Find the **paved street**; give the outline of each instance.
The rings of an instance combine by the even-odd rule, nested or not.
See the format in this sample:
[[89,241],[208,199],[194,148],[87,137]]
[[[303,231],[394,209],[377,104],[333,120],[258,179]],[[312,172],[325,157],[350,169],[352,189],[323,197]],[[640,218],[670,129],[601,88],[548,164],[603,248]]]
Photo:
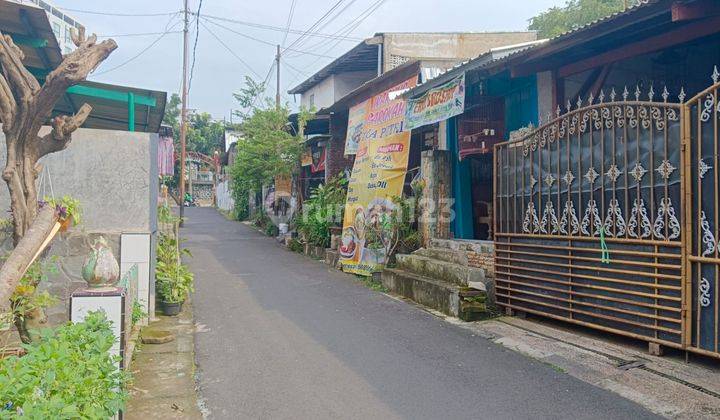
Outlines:
[[574,378],[549,366],[508,350],[438,318],[418,308],[369,289],[353,277],[328,268],[324,264],[286,250],[274,241],[238,222],[227,221],[212,208],[189,208],[183,235],[195,258],[187,259],[196,276],[195,320],[198,325],[196,348],[200,393],[212,418],[222,419],[391,418],[433,419],[566,418],[654,418],[652,414],[636,404]]

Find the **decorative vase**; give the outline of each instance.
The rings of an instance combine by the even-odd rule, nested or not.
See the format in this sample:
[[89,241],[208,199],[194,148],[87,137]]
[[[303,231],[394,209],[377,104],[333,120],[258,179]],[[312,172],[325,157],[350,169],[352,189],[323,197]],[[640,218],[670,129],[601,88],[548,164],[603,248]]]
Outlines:
[[119,265],[104,237],[100,237],[94,244],[91,252],[83,265],[82,272],[83,278],[91,288],[106,287],[113,286],[117,281],[119,277]]

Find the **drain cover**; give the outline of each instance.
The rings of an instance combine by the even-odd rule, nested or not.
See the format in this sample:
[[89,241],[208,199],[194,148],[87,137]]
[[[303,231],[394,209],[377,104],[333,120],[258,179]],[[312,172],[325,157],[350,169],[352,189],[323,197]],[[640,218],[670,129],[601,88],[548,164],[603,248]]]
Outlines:
[[622,361],[617,364],[616,363],[616,367],[622,370],[628,370],[636,368],[640,368],[645,366],[645,362],[644,362],[637,360],[631,360],[629,361]]

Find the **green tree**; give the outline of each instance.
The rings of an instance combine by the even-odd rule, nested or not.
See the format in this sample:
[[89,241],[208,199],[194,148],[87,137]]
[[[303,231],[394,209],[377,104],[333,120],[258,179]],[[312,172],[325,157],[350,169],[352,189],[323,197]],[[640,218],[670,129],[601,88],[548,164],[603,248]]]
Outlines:
[[528,29],[538,31],[541,38],[550,38],[580,27],[598,19],[602,18],[623,10],[626,4],[629,6],[636,4],[637,0],[568,0],[564,6],[558,7],[553,7],[531,18]]
[[215,151],[224,151],[224,137],[225,125],[223,121],[214,121],[209,113],[194,113],[189,117],[187,139],[187,150],[202,153],[208,156],[212,156]]
[[[247,217],[248,192],[259,190],[262,186],[271,183],[276,175],[293,175],[297,170],[303,145],[302,137],[289,128],[288,120],[291,111],[285,106],[276,108],[269,99],[260,100],[259,98],[263,93],[263,86],[248,78],[245,87],[238,93],[234,95],[244,110],[238,114],[242,119],[240,129],[243,133],[243,138],[239,140],[236,147],[237,153],[234,164],[230,169],[231,179],[231,188],[236,205],[236,216],[240,219]],[[301,127],[308,118],[308,113],[300,112]]]
[[180,112],[181,98],[177,93],[173,93],[170,99],[166,105],[163,123],[172,126],[175,132],[179,128],[180,116]]

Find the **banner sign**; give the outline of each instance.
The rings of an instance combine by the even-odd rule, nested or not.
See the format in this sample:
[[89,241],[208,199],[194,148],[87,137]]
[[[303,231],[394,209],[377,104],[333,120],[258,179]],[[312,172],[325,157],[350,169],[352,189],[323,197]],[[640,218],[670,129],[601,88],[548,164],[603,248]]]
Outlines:
[[309,166],[313,164],[312,151],[308,146],[302,153],[300,158],[301,162],[301,166]]
[[344,271],[367,276],[382,269],[386,261],[386,255],[390,244],[392,232],[383,229],[383,220],[391,215],[395,207],[393,197],[401,196],[407,169],[410,143],[410,131],[404,131],[405,110],[406,102],[400,97],[403,92],[415,86],[417,79],[414,77],[369,99],[365,104],[365,116],[360,133],[358,147],[352,173],[348,183],[348,187],[340,248],[340,260]]
[[349,113],[344,155],[355,155],[358,149],[361,137],[366,115],[368,103],[370,101],[366,100],[350,108]]
[[391,198],[402,195],[409,154],[410,132],[403,132],[372,141],[363,141],[357,154],[348,186],[341,241],[339,248],[343,271],[367,276],[381,270],[386,261],[386,253],[393,233],[382,229],[384,216],[389,218],[395,206]]
[[465,75],[463,74],[442,85],[430,90],[420,97],[415,99],[409,99],[406,111],[405,129],[409,130],[448,119],[449,118],[463,113],[465,100]]

